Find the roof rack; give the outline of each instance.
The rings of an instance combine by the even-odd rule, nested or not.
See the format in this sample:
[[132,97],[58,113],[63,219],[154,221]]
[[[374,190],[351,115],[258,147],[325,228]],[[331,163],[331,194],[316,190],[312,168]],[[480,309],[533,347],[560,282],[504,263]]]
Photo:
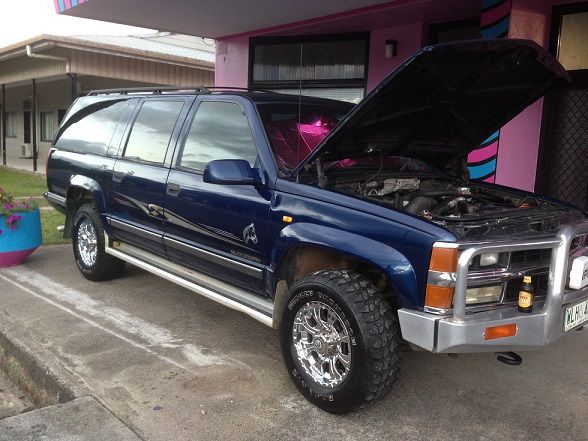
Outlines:
[[268,93],[276,93],[270,90],[227,86],[199,86],[195,87],[191,86],[151,86],[149,87],[119,88],[94,90],[88,92],[88,96],[106,95],[117,94],[121,95],[138,94],[146,94],[150,93],[156,95],[160,95],[170,93],[201,94],[209,94],[213,91],[227,90],[228,91],[242,91]]
[[145,94],[150,93],[156,95],[158,94],[175,93],[204,94],[209,94],[210,90],[203,86],[193,87],[185,86],[187,87],[173,86],[153,86],[149,87],[121,88],[93,90],[88,93],[88,96],[119,94],[125,95],[132,94]]
[[277,93],[276,91],[267,89],[249,88],[242,87],[224,86],[207,86],[207,88],[214,91],[214,90],[245,91],[255,92],[270,93]]

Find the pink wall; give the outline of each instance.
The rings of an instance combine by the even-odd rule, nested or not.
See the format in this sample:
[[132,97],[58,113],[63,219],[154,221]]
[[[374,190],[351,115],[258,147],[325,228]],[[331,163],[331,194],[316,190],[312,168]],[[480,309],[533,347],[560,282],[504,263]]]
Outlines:
[[245,36],[233,38],[217,40],[216,51],[215,78],[215,85],[219,86],[248,87],[248,65],[249,37]]
[[[423,37],[423,23],[418,22],[405,25],[401,25],[389,28],[376,30],[371,32],[367,88],[369,92],[376,86],[389,74],[411,55],[416,51],[422,47]],[[396,40],[398,52],[396,56],[389,59],[385,57],[385,40]]]
[[[497,160],[496,183],[529,191],[533,191],[535,187],[536,170],[539,151],[542,118],[543,112],[543,98],[526,109],[501,129]],[[547,43],[551,6],[551,2],[538,0],[513,0],[508,37],[530,39],[545,47]]]
[[[334,23],[329,22],[322,25],[331,27],[323,30],[320,24],[314,23],[311,29],[295,30],[284,34],[334,32],[370,30],[370,52],[367,88],[371,90],[408,57],[420,48],[426,40],[424,35],[427,22],[442,21],[440,17],[433,19],[426,14],[432,14],[430,5],[440,5],[441,3],[425,2],[427,9],[410,11],[414,16],[409,18],[405,15],[400,15],[406,20],[412,19],[410,24],[397,24],[401,20],[398,14],[391,16],[395,20],[387,20],[388,27],[383,28],[377,19],[382,17],[383,12],[370,16],[345,17]],[[544,100],[540,100],[502,128],[498,153],[496,179],[496,183],[528,190],[534,190]],[[568,2],[570,0],[513,0],[509,33],[509,38],[529,38],[544,46],[547,44],[551,10],[553,4]],[[249,35],[242,35],[218,40],[216,57],[215,84],[224,86],[248,87],[248,63]],[[387,39],[398,40],[398,53],[395,58],[385,59],[385,43]],[[434,11],[438,16],[440,11]]]

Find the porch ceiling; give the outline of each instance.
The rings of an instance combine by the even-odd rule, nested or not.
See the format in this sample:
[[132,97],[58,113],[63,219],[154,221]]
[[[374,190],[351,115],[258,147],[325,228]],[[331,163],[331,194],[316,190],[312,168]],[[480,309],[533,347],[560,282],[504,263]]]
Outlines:
[[[213,38],[265,30],[269,32],[292,23],[303,28],[317,21],[338,21],[349,11],[363,11],[362,16],[378,16],[381,11],[395,9],[399,7],[413,12],[425,12],[432,7],[437,16],[451,14],[457,7],[461,12],[471,9],[475,11],[480,9],[480,0],[397,0],[393,1],[371,0],[296,0],[296,2],[281,0],[175,0],[171,2],[164,0],[87,0],[60,13],[69,15],[105,21]],[[389,20],[384,20],[387,25],[408,21],[412,18],[401,14],[386,14]],[[383,21],[381,15],[377,21]]]

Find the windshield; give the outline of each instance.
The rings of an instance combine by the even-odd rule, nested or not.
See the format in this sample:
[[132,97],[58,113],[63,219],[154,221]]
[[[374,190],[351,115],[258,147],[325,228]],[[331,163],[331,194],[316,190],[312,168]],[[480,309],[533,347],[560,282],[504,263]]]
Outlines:
[[301,106],[296,102],[259,103],[257,106],[278,166],[283,172],[289,172],[298,166],[323,140],[353,106],[348,103],[341,102],[325,103],[310,103],[302,101]]
[[[302,102],[299,113],[299,103],[288,103],[281,102],[257,104],[258,109],[279,168],[286,173],[297,167],[326,137],[329,133],[353,106],[346,103],[320,104]],[[324,170],[353,167],[359,169],[381,168],[385,170],[403,172],[432,172],[430,166],[424,162],[414,159],[397,156],[382,156],[380,150],[375,150],[363,157],[355,157],[325,164]]]

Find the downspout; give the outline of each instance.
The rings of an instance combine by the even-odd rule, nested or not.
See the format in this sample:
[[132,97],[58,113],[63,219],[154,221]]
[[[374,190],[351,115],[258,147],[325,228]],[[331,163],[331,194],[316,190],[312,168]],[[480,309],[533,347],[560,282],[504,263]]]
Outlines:
[[30,45],[26,45],[26,52],[27,56],[31,58],[44,59],[50,60],[65,61],[66,65],[66,74],[70,74],[71,68],[70,59],[66,57],[63,57],[51,55],[35,53],[33,51],[33,47]]

